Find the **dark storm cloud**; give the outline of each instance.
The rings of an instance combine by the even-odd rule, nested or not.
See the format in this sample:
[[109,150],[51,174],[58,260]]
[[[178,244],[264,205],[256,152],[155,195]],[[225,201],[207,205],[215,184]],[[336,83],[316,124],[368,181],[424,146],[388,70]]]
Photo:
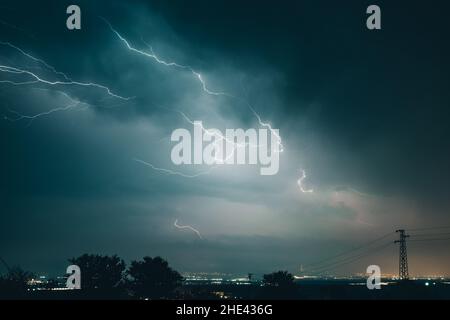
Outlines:
[[[449,139],[448,36],[445,21],[448,4],[440,0],[428,5],[418,1],[396,2],[378,1],[383,10],[383,31],[370,33],[363,26],[367,1],[350,1],[344,5],[328,1],[256,2],[202,0],[188,3],[177,1],[77,1],[82,9],[82,30],[74,32],[65,29],[67,1],[4,2],[0,10],[0,41],[8,41],[41,58],[78,81],[102,83],[121,96],[135,98],[127,102],[119,101],[94,88],[58,87],[86,104],[87,109],[55,113],[32,123],[1,121],[0,126],[2,141],[2,213],[0,217],[1,249],[9,259],[27,265],[49,266],[73,255],[87,251],[128,253],[130,258],[145,254],[165,256],[185,270],[198,271],[203,263],[208,270],[231,270],[237,259],[250,269],[251,263],[243,258],[248,253],[265,268],[292,267],[315,256],[308,248],[325,248],[338,239],[344,245],[398,226],[424,224],[433,225],[448,222]],[[167,60],[190,66],[204,75],[211,90],[222,91],[247,99],[264,118],[282,131],[286,151],[282,156],[279,176],[269,178],[257,176],[256,170],[241,168],[219,170],[210,176],[192,179],[163,175],[134,162],[132,158],[140,158],[171,169],[169,136],[173,129],[190,126],[174,109],[183,110],[193,119],[202,119],[208,127],[252,127],[257,122],[243,100],[205,95],[201,85],[189,71],[166,67],[126,49],[101,17],[105,18],[138,49],[150,50],[144,42],[150,43],[157,54]],[[46,86],[17,87],[1,84],[1,112],[11,117],[10,108],[29,115],[65,104],[59,92],[38,91]],[[171,226],[176,218],[197,226],[205,236],[205,242],[189,242]],[[2,46],[0,50],[1,64],[18,63],[24,66],[36,66],[12,49]],[[300,167],[308,170],[308,183],[317,191],[310,197],[300,194],[296,184]],[[55,245],[59,258],[46,259],[36,252]],[[332,193],[338,187],[358,189],[370,196]],[[275,260],[266,258],[263,248],[283,253]],[[301,260],[293,254],[298,246],[303,248]],[[317,240],[317,235],[327,235],[326,244]],[[237,254],[242,243],[248,250]]]
[[[384,31],[370,34],[361,26],[364,21],[360,16],[370,2],[354,1],[347,5],[325,2],[285,2],[275,5],[269,2],[258,3],[257,11],[253,5],[234,5],[226,2],[212,6],[208,1],[200,1],[190,6],[177,6],[165,1],[157,1],[149,6],[167,20],[175,32],[183,35],[186,43],[204,43],[203,51],[209,49],[235,64],[235,68],[254,75],[272,69],[284,75],[277,83],[272,83],[272,89],[282,93],[281,102],[275,107],[282,115],[279,120],[289,122],[285,127],[296,130],[303,117],[322,139],[333,139],[333,144],[352,153],[350,166],[341,160],[326,167],[340,167],[343,174],[335,173],[337,184],[347,179],[377,193],[394,192],[412,192],[416,197],[425,196],[433,202],[449,194],[446,182],[449,177],[448,163],[450,159],[448,138],[450,134],[448,125],[450,93],[447,89],[449,83],[448,44],[443,35],[448,28],[445,24],[445,15],[448,5],[445,1],[438,1],[429,6],[419,1],[396,3],[382,2]],[[273,113],[274,106],[265,102],[265,96],[258,89],[248,94],[266,114]],[[338,159],[347,159],[338,150]],[[360,172],[351,173],[356,168],[360,167]],[[290,118],[283,118],[288,113]],[[370,181],[367,185],[362,181]]]

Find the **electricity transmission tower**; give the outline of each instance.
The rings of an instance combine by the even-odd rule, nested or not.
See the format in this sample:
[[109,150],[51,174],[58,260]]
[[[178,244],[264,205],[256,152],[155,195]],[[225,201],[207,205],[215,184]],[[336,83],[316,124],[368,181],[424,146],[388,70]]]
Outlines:
[[399,249],[400,247],[399,256],[399,278],[402,280],[408,280],[409,278],[408,267],[407,254],[406,243],[406,239],[410,236],[405,234],[405,230],[404,229],[400,229],[395,231],[400,235],[400,239],[393,242],[398,243],[399,243]]

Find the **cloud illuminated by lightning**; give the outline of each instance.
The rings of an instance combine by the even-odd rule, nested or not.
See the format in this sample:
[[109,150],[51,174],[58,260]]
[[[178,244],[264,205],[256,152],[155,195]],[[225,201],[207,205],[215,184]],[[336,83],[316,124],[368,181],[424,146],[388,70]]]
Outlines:
[[[129,41],[120,34],[112,25],[109,21],[104,18],[101,18],[109,27],[112,32],[118,37],[120,41],[124,43],[128,50],[151,59],[157,63],[169,67],[173,67],[186,70],[192,73],[195,77],[201,83],[202,89],[204,92],[210,95],[221,96],[221,95],[240,100],[243,100],[223,92],[215,92],[209,89],[205,81],[200,73],[196,71],[190,66],[171,61],[169,62],[156,55],[151,45],[147,43],[142,39],[145,45],[149,48],[150,52],[138,49],[132,46]],[[246,101],[245,101],[249,108],[256,117],[260,125],[269,129],[272,134],[277,138],[277,148],[272,150],[275,152],[283,152],[284,149],[281,138],[275,131],[270,124],[262,121],[260,116],[250,104]],[[227,140],[224,136],[220,135],[218,140],[225,140],[230,143],[232,143],[234,147],[231,155],[227,155],[226,159],[233,156],[236,149],[240,145],[233,141],[231,142]],[[151,165],[153,169],[164,172],[168,174],[176,174],[171,170],[154,167],[156,166]],[[178,111],[189,123],[196,125],[193,121],[188,118],[185,114],[180,111]],[[218,133],[212,133],[202,126],[202,130],[207,134],[211,135],[215,135]],[[223,163],[223,159],[218,159],[216,156],[216,163]],[[179,172],[175,173],[181,176],[186,176]],[[244,144],[253,147],[258,147],[248,144]],[[215,140],[215,144],[219,141]],[[189,177],[192,175],[186,175]]]
[[[185,69],[191,72],[200,82],[202,86],[204,92],[211,95],[223,95],[228,97],[243,100],[223,92],[216,92],[209,90],[201,74],[197,72],[191,67],[187,65],[182,65],[178,63],[174,62],[168,62],[157,56],[154,52],[152,46],[147,43],[143,41],[149,48],[151,52],[150,53],[137,49],[130,45],[129,41],[122,36],[118,31],[114,29],[110,22],[103,18],[102,18],[107,24],[110,28],[113,33],[124,43],[129,50],[152,59],[158,63],[167,66],[172,67],[176,67],[181,69]],[[278,143],[279,148],[278,152],[283,152],[283,145],[281,141],[281,137],[274,131],[270,124],[262,121],[260,116],[248,102],[246,102],[249,108],[257,118],[260,125],[267,128],[276,136]]]
[[258,145],[251,144],[247,142],[243,143],[239,143],[229,139],[222,135],[221,135],[214,131],[210,129],[206,129],[200,122],[196,122],[192,120],[183,112],[179,110],[173,110],[175,111],[182,115],[182,116],[186,121],[195,126],[195,125],[200,126],[200,127],[205,134],[210,136],[214,136],[218,135],[219,139],[216,140],[220,141],[223,140],[231,144],[241,147],[249,146],[254,147],[258,147]]
[[[201,122],[196,122],[192,120],[183,112],[179,110],[167,109],[168,110],[176,112],[180,114],[186,121],[195,126],[199,126],[204,133],[208,135],[219,137],[214,140],[213,144],[215,144],[222,140],[223,140],[233,145],[233,149],[224,159],[217,156],[215,156],[216,165],[212,166],[209,170],[202,171],[196,174],[186,174],[179,171],[175,171],[170,169],[157,167],[150,163],[136,158],[134,160],[151,168],[156,171],[159,171],[169,175],[176,175],[187,178],[195,178],[199,176],[204,175],[210,174],[212,170],[216,168],[220,164],[224,164],[229,158],[233,157],[238,147],[243,147],[247,146],[256,148],[260,145],[250,144],[249,142],[239,143],[229,139],[225,136],[217,132],[210,129],[206,129]],[[273,150],[273,152],[282,152],[277,150]],[[277,134],[276,137],[280,137]]]
[[200,232],[191,226],[187,225],[183,226],[185,225],[178,225],[178,219],[176,219],[174,223],[174,226],[179,229],[188,229],[196,233],[199,238],[203,240],[203,237],[201,236]]
[[[120,41],[124,43],[128,50],[151,59],[160,64],[169,67],[174,67],[190,71],[199,81],[201,84],[203,91],[208,94],[218,96],[222,95],[239,100],[244,100],[223,92],[215,92],[208,89],[207,85],[200,73],[196,71],[190,66],[180,64],[176,62],[169,62],[156,55],[151,45],[147,43],[142,39],[145,45],[149,48],[150,52],[140,50],[132,46],[129,41],[120,34],[112,25],[109,21],[102,17],[102,19],[109,27],[112,32],[118,37]],[[277,138],[277,149],[273,148],[272,152],[283,152],[284,148],[281,137],[275,131],[270,124],[262,121],[260,116],[250,104],[246,100],[245,102],[249,108],[256,117],[260,125],[269,129],[272,134]],[[229,156],[234,154],[236,147],[241,145],[228,141],[224,136],[219,136],[220,140],[226,140],[234,145],[233,154]],[[188,118],[183,112],[177,111],[182,114],[185,119],[192,124],[194,124],[194,122]],[[202,129],[207,135],[212,133],[203,127]],[[216,159],[217,162],[224,161],[221,159]],[[258,147],[256,146],[249,145],[252,147]],[[213,135],[217,135],[214,132]]]
[[[216,156],[215,159],[217,163],[222,164],[229,159],[233,157],[238,147],[244,147],[248,146],[253,148],[257,148],[261,145],[257,144],[252,144],[248,142],[240,143],[234,141],[229,139],[222,135],[217,132],[210,130],[206,129],[200,122],[195,122],[188,118],[185,113],[179,110],[174,110],[182,115],[184,119],[194,126],[196,125],[200,127],[204,133],[210,136],[217,136],[220,138],[214,140],[214,145],[220,141],[223,140],[233,145],[233,149],[231,153],[224,158],[226,159],[221,159]],[[257,118],[261,126],[268,128],[271,133],[276,137],[277,141],[277,148],[273,148],[271,152],[279,152],[279,153],[283,152],[283,145],[281,141],[281,137],[276,133],[269,123],[262,122],[260,117],[248,103],[249,107]]]
[[301,192],[304,193],[312,193],[315,191],[312,189],[305,189],[303,185],[303,182],[306,177],[307,177],[305,171],[303,170],[301,170],[301,174],[302,174],[300,178],[298,179],[297,183],[299,187]]

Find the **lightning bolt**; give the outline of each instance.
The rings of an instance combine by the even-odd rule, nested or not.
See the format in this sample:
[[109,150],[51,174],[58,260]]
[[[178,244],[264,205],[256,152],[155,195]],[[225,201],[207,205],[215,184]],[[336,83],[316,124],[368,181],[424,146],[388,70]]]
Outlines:
[[9,42],[6,42],[0,41],[0,45],[7,46],[14,49],[19,52],[23,55],[32,60],[44,66],[55,74],[56,74],[63,77],[66,81],[72,81],[65,73],[58,71],[52,66],[47,63],[43,60],[33,56],[20,48],[14,45]]
[[[179,113],[186,121],[195,126],[195,125],[200,126],[200,127],[204,133],[210,136],[216,135],[217,133],[207,129],[202,125],[198,122],[195,122],[190,119],[185,113],[179,110],[174,110],[174,111]],[[246,142],[246,143],[241,144],[234,141],[228,139],[224,136],[222,135],[218,135],[219,137],[218,141],[222,140],[238,146],[246,146],[248,145],[254,147],[258,147],[258,145],[251,144]]]
[[[215,92],[210,90],[207,85],[201,74],[188,65],[179,64],[179,63],[171,61],[167,61],[156,55],[151,45],[145,42],[145,40],[141,38],[143,43],[149,48],[150,52],[140,50],[132,46],[129,41],[116,30],[109,21],[102,17],[100,18],[108,25],[110,29],[122,43],[124,43],[127,49],[135,53],[151,59],[157,63],[169,67],[174,67],[191,72],[200,83],[203,91],[209,95],[220,96],[225,96],[239,100],[243,100],[256,117],[260,125],[269,129],[272,134],[277,138],[277,148],[272,150],[275,152],[283,152],[284,148],[281,137],[275,131],[269,123],[263,122],[260,116],[250,104],[245,100],[223,92]],[[233,143],[234,148],[232,154],[226,157],[232,157],[235,151],[236,147],[241,145],[228,141],[224,136],[219,136],[219,140],[225,140],[228,142]],[[180,111],[177,111],[189,122],[195,125],[193,121],[188,118],[185,114]],[[203,126],[202,129],[206,134],[215,135],[206,129]],[[223,161],[223,159],[216,159],[217,162]],[[259,147],[256,145],[249,145],[252,147]]]
[[186,226],[180,225],[178,225],[178,219],[176,219],[174,223],[174,226],[179,229],[188,229],[196,233],[198,237],[202,240],[203,240],[202,236],[201,236],[200,232],[191,226],[187,225]]
[[226,137],[211,130],[206,129],[201,123],[192,121],[192,120],[187,117],[182,111],[176,110],[175,111],[179,113],[180,113],[185,120],[191,124],[195,126],[200,126],[200,127],[204,133],[210,136],[217,136],[220,138],[214,140],[214,145],[216,146],[219,141],[225,140],[225,141],[230,143],[233,145],[233,149],[231,153],[224,158],[226,159],[222,159],[217,156],[213,157],[218,164],[222,164],[233,157],[236,151],[237,147],[241,146],[245,146],[247,145],[254,146],[248,143],[240,144],[239,144],[226,138]]
[[[244,147],[248,146],[253,148],[257,148],[261,145],[257,144],[257,145],[246,142],[244,143],[238,143],[233,140],[228,139],[224,136],[212,131],[205,128],[201,123],[193,121],[186,116],[186,114],[179,110],[173,110],[182,115],[185,120],[191,124],[195,126],[196,125],[201,127],[202,131],[211,136],[217,136],[220,138],[214,140],[214,143],[223,140],[233,145],[233,149],[231,153],[225,157],[225,159],[225,161],[233,157],[238,147]],[[249,105],[249,106],[257,118],[261,126],[268,128],[271,133],[277,138],[277,142],[278,148],[276,149],[272,149],[273,152],[283,152],[283,146],[281,142],[281,138],[273,129],[269,123],[262,122],[260,116],[255,112],[253,108]],[[215,157],[216,162],[222,164],[224,163],[224,159],[222,159]]]
[[0,45],[7,46],[17,51],[29,59],[43,66],[55,75],[64,79],[65,80],[60,80],[52,81],[44,78],[26,68],[22,68],[5,65],[0,65],[0,72],[18,75],[24,75],[32,78],[32,80],[23,81],[1,80],[0,83],[4,83],[18,86],[31,84],[42,83],[51,86],[68,86],[72,85],[86,87],[94,87],[106,91],[108,95],[114,98],[127,101],[134,98],[132,97],[124,97],[117,94],[113,93],[111,89],[107,86],[92,82],[81,82],[72,80],[71,78],[64,73],[59,71],[42,59],[36,57],[15,45],[9,42],[0,41]]
[[[219,141],[223,140],[233,145],[233,148],[229,155],[226,155],[225,159],[217,157],[214,158],[217,164],[224,164],[229,158],[233,157],[238,147],[243,147],[247,146],[257,148],[259,145],[252,144],[247,142],[243,143],[239,143],[229,139],[225,136],[211,130],[206,129],[201,123],[193,121],[183,112],[179,110],[170,109],[159,107],[164,109],[179,113],[186,121],[195,126],[199,126],[205,134],[212,136],[217,136],[218,138],[214,140],[214,144],[219,142]],[[211,166],[209,170],[202,171],[196,174],[185,174],[179,171],[176,171],[164,168],[157,167],[150,163],[136,158],[134,160],[151,168],[155,170],[155,171],[159,171],[169,175],[176,175],[187,178],[195,178],[199,176],[204,175],[210,174],[213,169],[217,168],[217,165]],[[276,152],[278,151],[272,150]]]
[[297,183],[302,193],[312,193],[315,191],[312,189],[305,189],[303,185],[303,180],[307,177],[305,171],[303,170],[301,170],[301,174],[302,174],[300,178],[298,179]]
[[65,97],[69,101],[66,105],[58,107],[53,108],[49,110],[38,113],[31,115],[22,114],[14,110],[8,109],[8,112],[16,116],[15,117],[11,117],[4,115],[3,119],[12,122],[16,122],[22,120],[30,120],[28,126],[30,126],[35,119],[53,114],[58,112],[65,111],[72,109],[76,109],[78,111],[85,110],[92,107],[109,109],[122,106],[128,102],[123,102],[119,104],[115,104],[106,106],[94,105],[79,100],[72,97],[67,93],[63,91],[57,90],[52,90],[44,88],[31,88],[34,90],[44,91],[55,92]]
[[273,135],[277,138],[277,144],[278,148],[276,149],[274,149],[271,151],[283,153],[282,152],[284,151],[284,146],[283,146],[281,137],[276,132],[269,123],[265,122],[262,121],[260,116],[248,102],[246,101],[247,104],[249,108],[253,113],[257,119],[261,127],[262,126],[268,128]]
[[[0,45],[7,46],[19,52],[26,57],[43,66],[54,74],[64,78],[64,82],[60,80],[52,81],[44,78],[33,72],[28,69],[4,65],[0,65],[0,72],[22,75],[26,75],[32,78],[33,80],[24,81],[0,80],[0,83],[7,83],[16,86],[40,83],[52,86],[61,85],[74,85],[99,88],[104,90],[112,97],[124,100],[132,99],[132,97],[123,97],[114,93],[106,86],[91,82],[86,83],[73,80],[64,73],[57,70],[45,61],[34,56],[20,48],[8,42],[0,42]],[[168,67],[174,67],[191,72],[200,83],[203,91],[207,94],[217,96],[222,95],[239,99],[223,92],[216,92],[209,89],[201,74],[188,65],[184,65],[174,62],[169,62],[156,55],[151,46],[143,41],[150,49],[150,53],[133,47],[106,19],[102,18],[107,24],[111,30],[126,46],[131,51],[151,59],[158,63]],[[23,115],[11,110],[10,112],[16,115],[14,119],[7,117],[4,118],[11,121],[18,121],[24,119],[28,119],[32,121],[37,118],[61,111],[65,111],[79,106],[82,102],[76,101],[69,97],[73,103],[66,106],[52,109],[48,111],[32,115]],[[163,172],[167,174],[176,175],[191,178],[210,173],[211,170],[203,171],[196,174],[190,175],[168,169],[160,168],[142,160],[136,159],[135,160],[149,166],[155,170]],[[283,147],[281,138],[273,129],[270,124],[262,121],[258,113],[247,103],[248,106],[257,119],[260,125],[269,129],[272,134],[276,136],[279,148],[274,152],[283,152]],[[243,146],[258,147],[258,145],[253,145],[248,143],[240,144],[229,140],[223,136],[219,136],[219,140],[224,140],[233,144],[234,148],[232,153],[225,158],[233,157],[237,146]],[[207,134],[212,135],[217,135],[213,133],[202,126],[202,130]],[[194,124],[184,113],[180,112],[187,121]],[[224,160],[216,158],[218,164]]]
[[[19,68],[4,65],[0,65],[0,72],[10,73],[15,74],[22,74],[27,75],[35,79],[35,82],[46,84],[51,86],[64,85],[66,86],[71,85],[75,85],[85,87],[94,87],[102,89],[106,91],[108,95],[118,99],[125,100],[129,100],[134,97],[125,97],[118,95],[114,93],[106,86],[99,84],[91,82],[86,82],[88,83],[83,82],[73,81],[52,81],[44,79],[39,76],[31,71]],[[18,85],[23,84],[19,82],[13,82],[8,80],[6,81],[0,81],[5,83],[6,82]]]
[[[65,92],[61,91],[55,91],[62,95],[70,101],[66,106],[58,107],[39,113],[32,115],[28,115],[22,114],[14,110],[7,110],[16,116],[15,118],[11,118],[7,116],[4,116],[4,119],[9,121],[14,122],[26,119],[26,120],[30,120],[29,126],[36,119],[45,116],[49,115],[53,113],[62,111],[66,111],[70,109],[74,109],[83,105],[90,106],[85,103],[73,98]],[[48,89],[35,89],[38,90],[42,90],[49,91]]]
[[[114,34],[124,43],[129,50],[152,59],[158,63],[170,67],[175,67],[187,70],[191,72],[200,82],[202,86],[203,91],[211,95],[219,96],[221,95],[240,100],[243,100],[232,95],[222,92],[216,92],[209,90],[201,74],[193,69],[191,66],[185,65],[180,64],[176,62],[168,62],[163,59],[159,57],[155,54],[151,45],[147,43],[142,39],[145,45],[150,49],[150,53],[137,49],[131,45],[128,40],[123,37],[111,24],[109,21],[104,18],[102,18],[109,27]],[[248,102],[244,100],[249,108],[256,117],[260,125],[269,129],[277,138],[279,147],[278,152],[283,152],[284,147],[283,146],[281,138],[274,130],[269,123],[266,123],[262,121],[260,116]]]
[[61,111],[65,111],[70,109],[75,108],[80,105],[80,102],[76,102],[63,107],[58,107],[45,112],[39,113],[35,115],[24,115],[17,112],[13,110],[7,110],[12,114],[16,115],[16,118],[11,118],[7,116],[4,117],[4,119],[13,122],[19,121],[25,119],[30,120],[29,126],[35,119],[36,119],[43,116],[49,115],[55,112]]
[[0,83],[4,83],[13,85],[18,86],[26,85],[31,84],[35,84],[39,82],[40,81],[29,81],[17,82],[9,80],[0,80]]
[[112,25],[109,21],[104,18],[101,18],[109,27],[111,30],[117,37],[120,41],[124,43],[127,49],[140,55],[144,56],[153,60],[159,64],[169,67],[175,67],[181,69],[186,70],[192,73],[195,78],[200,82],[202,90],[206,93],[210,95],[218,96],[223,95],[228,95],[223,92],[216,92],[209,89],[203,77],[199,72],[195,71],[192,67],[188,65],[184,65],[174,62],[170,62],[166,61],[155,54],[151,46],[143,41],[150,49],[150,53],[136,48],[131,45],[129,41],[120,34]]
[[186,178],[195,178],[200,176],[209,174],[216,166],[211,167],[207,170],[196,173],[191,175],[176,171],[164,168],[159,168],[148,162],[144,161],[140,159],[134,158],[133,160],[144,165],[149,167],[156,171],[159,171],[164,173],[168,175],[175,175],[180,176]]

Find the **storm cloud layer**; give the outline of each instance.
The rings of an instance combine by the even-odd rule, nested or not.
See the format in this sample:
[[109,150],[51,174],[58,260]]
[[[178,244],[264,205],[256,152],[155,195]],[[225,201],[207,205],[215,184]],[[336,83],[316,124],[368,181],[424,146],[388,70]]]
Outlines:
[[[76,1],[82,11],[82,30],[70,32],[65,26],[67,1],[2,1],[0,12],[0,65],[33,71],[49,81],[65,80],[61,72],[75,82],[98,84],[102,87],[34,82],[28,74],[5,72],[0,66],[1,166],[0,256],[12,264],[19,264],[38,272],[64,272],[66,259],[86,252],[118,254],[127,259],[160,255],[181,271],[266,272],[281,268],[295,272],[302,265],[400,228],[415,228],[449,224],[450,159],[448,29],[445,21],[448,3],[434,0],[433,5],[420,1],[378,1],[383,13],[383,30],[372,32],[365,28],[367,1],[348,1],[344,5],[328,1],[257,2],[227,1]],[[170,159],[170,133],[177,128],[193,129],[184,116],[202,121],[206,128],[261,128],[255,113],[280,132],[284,149],[280,157],[280,172],[275,176],[260,176],[258,166],[221,166],[195,178],[172,175],[145,165],[137,158],[156,167],[191,175],[211,169],[206,166],[175,166]],[[413,273],[449,272],[441,245],[430,251],[427,247],[411,248]],[[374,260],[388,272],[396,272],[395,246]],[[364,263],[340,268],[341,273],[365,271]],[[305,188],[315,190],[305,194],[297,185],[303,169],[306,173]],[[192,231],[174,226],[174,220],[199,230],[202,240]],[[147,55],[129,49],[116,33],[128,40],[128,44]],[[33,60],[23,52],[46,62]]]

